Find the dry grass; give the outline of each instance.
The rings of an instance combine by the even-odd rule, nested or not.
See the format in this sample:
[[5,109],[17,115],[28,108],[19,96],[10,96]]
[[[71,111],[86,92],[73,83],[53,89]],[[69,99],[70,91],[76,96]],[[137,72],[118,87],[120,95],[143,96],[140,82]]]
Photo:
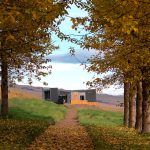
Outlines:
[[98,103],[96,108],[100,109],[101,110],[108,111],[119,112],[123,112],[124,107],[123,109],[123,107],[119,107],[115,105],[102,103]]
[[15,88],[10,88],[9,91],[9,99],[15,98],[19,98],[23,99],[21,98],[26,99],[38,99],[40,98],[36,95],[34,95],[28,92],[24,92],[23,90]]

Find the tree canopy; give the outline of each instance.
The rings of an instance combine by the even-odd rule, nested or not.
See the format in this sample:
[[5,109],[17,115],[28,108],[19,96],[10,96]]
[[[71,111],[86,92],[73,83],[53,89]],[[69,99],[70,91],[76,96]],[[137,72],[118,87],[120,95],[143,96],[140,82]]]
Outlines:
[[[129,104],[131,104],[131,108],[133,108],[134,93],[137,82],[142,82],[143,92],[143,125],[142,132],[150,132],[150,127],[149,123],[150,117],[149,113],[150,111],[149,107],[150,95],[150,49],[149,51],[150,32],[149,28],[150,22],[150,15],[149,6],[150,4],[148,0],[110,0],[106,1],[102,0],[89,0],[79,6],[80,7],[88,11],[90,17],[80,18],[72,18],[73,28],[77,28],[79,25],[83,25],[84,29],[93,34],[87,34],[82,37],[82,41],[81,48],[92,48],[98,51],[98,55],[93,57],[89,58],[90,66],[88,67],[88,71],[92,71],[97,73],[98,75],[104,73],[111,71],[111,74],[107,74],[103,77],[99,76],[95,78],[92,82],[87,83],[92,86],[103,87],[117,82],[117,83],[121,84],[130,82],[130,95]],[[129,111],[132,115],[133,110]]]
[[[66,13],[66,3],[60,3],[59,1],[47,0],[4,0],[0,2],[0,52],[1,74],[1,92],[2,96],[1,113],[4,117],[8,115],[8,81],[15,81],[17,78],[20,82],[24,76],[28,77],[28,82],[31,83],[34,77],[39,80],[41,79],[41,76],[45,76],[50,70],[50,66],[46,63],[50,61],[45,56],[51,53],[57,47],[52,44],[51,38],[51,32],[55,30],[55,27],[58,23],[61,18]],[[46,69],[46,72],[43,70]]]
[[[25,75],[28,75],[31,73],[35,74],[38,79],[40,75],[44,75],[40,69],[47,66],[41,66],[49,60],[45,59],[45,55],[51,54],[49,53],[56,48],[52,43],[51,38],[51,33],[54,29],[54,24],[57,24],[56,19],[66,13],[65,8],[65,4],[47,0],[41,1],[35,0],[31,1],[25,0],[14,0],[8,1],[3,0],[0,5],[0,27],[1,55],[3,55],[4,59],[7,59],[7,63],[9,64],[10,76],[20,79]],[[18,74],[20,76],[15,76]],[[28,74],[27,73],[28,70]]]

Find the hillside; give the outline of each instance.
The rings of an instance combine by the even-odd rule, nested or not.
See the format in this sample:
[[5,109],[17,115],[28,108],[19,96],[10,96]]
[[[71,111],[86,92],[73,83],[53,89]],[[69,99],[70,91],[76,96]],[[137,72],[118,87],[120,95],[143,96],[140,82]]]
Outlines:
[[18,89],[19,89],[23,92],[26,93],[26,92],[30,94],[35,96],[40,99],[42,98],[42,87],[38,87],[26,85],[17,85],[13,88]]
[[25,85],[16,85],[14,86],[9,88],[9,98],[13,98],[17,97],[19,98],[34,99],[41,99],[42,97],[42,88],[40,87],[36,87]]
[[113,96],[115,95],[102,94],[98,94],[96,95],[97,97],[97,101],[99,102],[111,104],[115,104],[116,105],[118,103],[122,103],[123,101],[123,95],[117,95]]

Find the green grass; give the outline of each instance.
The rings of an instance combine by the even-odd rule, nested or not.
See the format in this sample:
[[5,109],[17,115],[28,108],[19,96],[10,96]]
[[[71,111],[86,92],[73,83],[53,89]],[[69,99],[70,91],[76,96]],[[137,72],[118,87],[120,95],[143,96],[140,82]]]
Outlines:
[[141,134],[137,133],[137,131],[133,129],[125,128],[122,125],[122,120],[123,114],[118,112],[112,112],[104,111],[89,109],[79,109],[78,113],[78,117],[81,124],[82,125],[84,125],[88,133],[92,139],[94,145],[96,150],[129,150],[149,150],[150,148],[150,134]]
[[45,130],[49,125],[61,120],[64,118],[66,110],[68,109],[62,105],[58,105],[54,103],[46,101],[40,100],[33,100],[17,99],[13,99],[9,101],[10,110],[9,108],[9,115],[8,119],[0,119],[0,150],[3,149],[23,149],[28,145],[38,136],[43,132],[45,131]]
[[25,100],[13,99],[9,101],[10,109],[9,113],[11,118],[15,119],[19,119],[38,120],[48,121],[48,122],[53,124],[55,122],[59,121],[64,118],[65,112],[66,112],[66,108],[62,105],[59,105],[52,102],[41,100]]
[[78,112],[78,116],[81,124],[84,125],[94,125],[109,126],[118,126],[122,125],[123,122],[122,121],[123,113],[103,111],[91,109],[79,109]]

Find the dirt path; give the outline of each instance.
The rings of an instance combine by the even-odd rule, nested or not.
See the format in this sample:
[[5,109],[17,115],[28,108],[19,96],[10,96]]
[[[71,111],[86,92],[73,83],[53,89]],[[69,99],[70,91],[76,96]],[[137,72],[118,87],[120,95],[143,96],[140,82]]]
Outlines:
[[60,122],[53,126],[49,126],[49,128],[39,137],[33,142],[27,150],[92,150],[94,149],[90,138],[85,130],[82,126],[80,126],[76,118],[77,116],[77,112],[76,108],[72,106],[69,109],[64,120]]

